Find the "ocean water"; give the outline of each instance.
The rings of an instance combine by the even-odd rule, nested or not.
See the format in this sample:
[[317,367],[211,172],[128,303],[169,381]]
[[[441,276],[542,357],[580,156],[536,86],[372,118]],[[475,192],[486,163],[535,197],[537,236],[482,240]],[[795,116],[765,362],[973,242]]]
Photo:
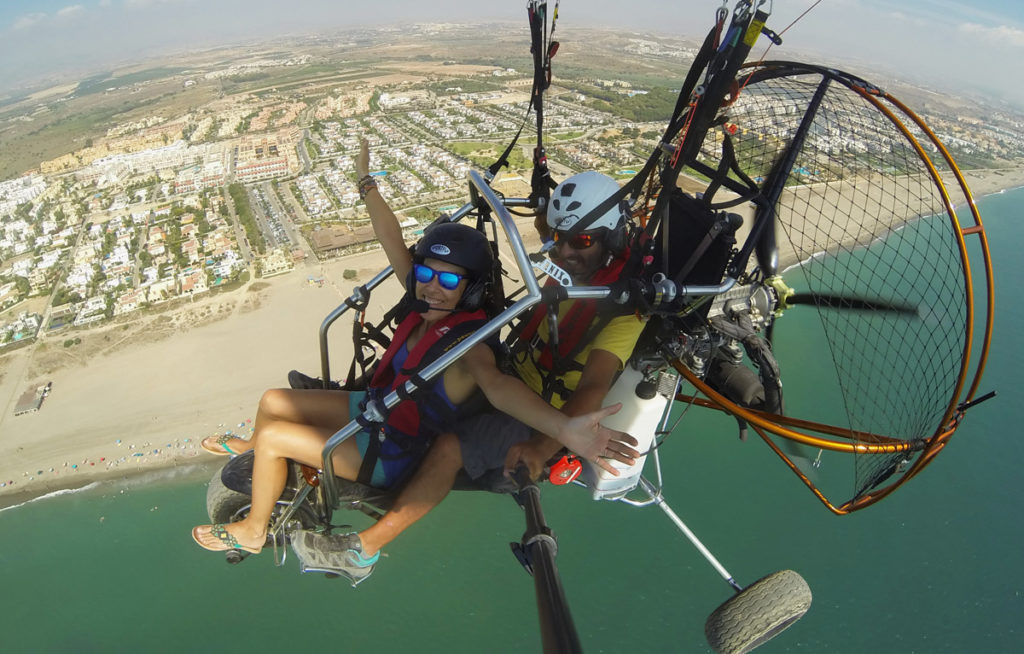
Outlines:
[[[269,550],[234,567],[192,544],[189,528],[205,521],[205,484],[215,468],[198,466],[163,472],[151,478],[103,484],[0,511],[0,650],[7,652],[241,652],[324,647],[345,651],[423,652],[540,651],[532,581],[511,556],[507,543],[519,540],[525,527],[521,511],[509,498],[479,493],[456,493],[391,546],[372,578],[355,590],[341,580],[300,574],[293,557],[277,568]],[[1024,360],[1024,349],[1015,338],[1024,315],[1014,282],[1024,276],[1024,225],[1018,218],[1024,189],[980,200],[997,274],[996,333],[982,390],[997,389],[1001,396],[972,410],[952,442],[930,467],[891,497],[861,513],[839,518],[826,511],[756,438],[740,443],[731,417],[693,411],[662,449],[666,499],[743,585],[785,567],[800,571],[812,588],[815,604],[802,620],[758,652],[910,653],[1013,652],[1024,650],[1024,575],[1021,466],[1024,442],[1017,433],[1024,409],[1015,388]],[[657,509],[593,502],[582,489],[543,487],[544,512],[559,541],[558,565],[586,652],[707,652],[702,622],[732,591]]]

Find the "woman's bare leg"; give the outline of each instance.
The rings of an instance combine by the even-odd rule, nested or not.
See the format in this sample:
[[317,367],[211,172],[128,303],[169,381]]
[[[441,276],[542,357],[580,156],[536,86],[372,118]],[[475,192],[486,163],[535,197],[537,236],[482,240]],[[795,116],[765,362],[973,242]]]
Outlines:
[[453,487],[457,475],[463,464],[460,445],[457,436],[452,433],[446,433],[437,438],[428,451],[425,458],[409,482],[402,490],[393,506],[381,519],[359,534],[362,549],[365,557],[372,556],[440,503]]
[[[278,421],[266,423],[260,439],[256,444],[252,489],[252,503],[249,515],[244,520],[228,525],[226,529],[243,547],[260,548],[266,540],[267,528],[275,505],[284,490],[288,471],[288,459],[319,468],[322,464],[322,450],[327,440],[335,433],[335,429]],[[351,479],[357,476],[362,461],[354,436],[341,443],[334,452],[333,459],[336,475]],[[204,530],[196,535],[206,543],[216,545],[217,539]]]
[[218,436],[212,436],[203,440],[203,447],[215,452],[225,445],[229,453],[240,454],[253,448],[266,426],[275,422],[288,422],[330,428],[336,431],[349,422],[349,393],[344,391],[309,389],[270,389],[264,393],[260,400],[253,428],[253,436],[248,440],[236,437],[226,439],[218,445]]
[[267,424],[277,421],[300,423],[322,427],[339,428],[349,421],[349,395],[348,391],[309,389],[270,389],[264,393],[260,400],[254,425],[254,432],[259,433]]

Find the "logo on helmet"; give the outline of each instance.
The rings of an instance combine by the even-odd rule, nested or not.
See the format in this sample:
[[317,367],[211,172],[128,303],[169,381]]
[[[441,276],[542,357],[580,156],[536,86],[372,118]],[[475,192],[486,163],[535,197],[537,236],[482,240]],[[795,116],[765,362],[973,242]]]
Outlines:
[[557,230],[566,230],[571,228],[580,219],[576,214],[568,214],[557,219],[557,223],[553,228]]
[[430,247],[430,252],[434,254],[442,256],[446,256],[451,254],[451,250],[446,245],[442,244],[435,244]]

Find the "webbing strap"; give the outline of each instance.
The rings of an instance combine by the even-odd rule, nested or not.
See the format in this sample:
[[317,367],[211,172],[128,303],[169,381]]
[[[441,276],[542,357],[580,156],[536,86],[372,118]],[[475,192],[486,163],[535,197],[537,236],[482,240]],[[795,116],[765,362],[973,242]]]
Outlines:
[[[562,376],[573,369],[582,371],[583,366],[577,362],[576,358],[582,351],[609,323],[614,317],[608,313],[604,313],[588,329],[582,338],[578,339],[576,343],[564,357],[558,355],[557,348],[553,351],[552,368],[544,382],[546,388],[550,383],[553,393],[555,384],[561,385],[558,391],[563,400],[567,399],[567,395],[572,393],[565,388]],[[550,393],[545,389],[545,400],[550,402]]]
[[382,429],[381,423],[367,419],[362,412],[365,408],[368,397],[359,406],[361,413],[354,418],[356,422],[362,426],[369,436],[366,451],[363,455],[356,481],[364,485],[371,485],[373,473],[380,453]]
[[487,175],[489,179],[493,179],[497,174],[501,168],[508,165],[508,157],[516,145],[523,129],[532,107],[532,99],[530,104],[527,108],[527,113],[522,122],[518,131],[503,153],[499,157],[487,170]]

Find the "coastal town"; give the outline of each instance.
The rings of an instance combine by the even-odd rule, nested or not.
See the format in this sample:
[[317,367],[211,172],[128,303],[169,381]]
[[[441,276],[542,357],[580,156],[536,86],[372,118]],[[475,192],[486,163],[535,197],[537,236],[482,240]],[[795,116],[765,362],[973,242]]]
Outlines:
[[[1012,81],[1024,48],[1024,3],[713,0],[684,2],[298,3],[174,0],[10,0],[0,5],[0,467],[5,652],[266,650],[309,637],[287,626],[328,618],[313,637],[359,651],[538,651],[726,651],[711,632],[764,633],[745,649],[886,653],[1019,650],[1023,528],[1005,515],[1021,508],[1014,389],[1023,352],[1013,341],[1024,185],[1024,89]],[[560,451],[524,493],[465,492],[467,472],[439,506],[416,500],[425,483],[350,493],[329,474],[347,476],[364,437],[339,423],[387,420],[387,410],[334,391],[330,422],[282,407],[317,394],[281,392],[304,378],[348,390],[379,382],[361,369],[373,356],[415,349],[418,328],[404,344],[381,319],[438,299],[409,275],[390,275],[363,201],[391,206],[410,250],[434,221],[480,199],[476,174],[510,203],[496,226],[480,201],[465,221],[485,230],[499,256],[490,285],[453,305],[457,311],[479,296],[493,317],[500,298],[514,308],[488,323],[514,349],[518,320],[541,323],[526,350],[546,369],[542,341],[588,340],[577,309],[647,322],[628,358],[620,328],[598,335],[570,408],[596,402],[615,357],[622,365],[604,400],[603,427],[637,436],[641,463],[610,478],[580,460],[597,447]],[[564,180],[594,170],[637,189],[630,206],[614,206],[615,231],[578,234],[552,214],[557,243],[543,243],[545,216],[522,200],[537,189],[535,156],[550,168],[551,208],[589,200]],[[473,417],[478,410],[520,412],[528,396],[500,402],[516,381],[496,378],[463,348],[450,359],[449,380],[500,388],[494,407],[459,406],[457,435],[478,425],[480,449],[500,444],[502,416]],[[563,263],[573,284],[609,285],[621,312],[579,301],[561,329],[552,298],[604,296],[605,289],[558,289]],[[416,480],[447,479],[457,451],[447,438],[415,442],[428,457]],[[310,543],[323,557],[371,564],[359,584],[310,560]],[[614,255],[590,278],[570,252],[592,263],[621,248],[630,254],[621,274]],[[274,505],[263,542],[241,532],[266,506]],[[318,459],[311,437],[333,433],[334,466]],[[539,305],[528,280],[530,263],[550,271]],[[374,554],[371,533],[410,526]],[[540,437],[508,450],[528,457]],[[268,501],[286,467],[286,491]],[[237,618],[208,606],[238,604]]]
[[[322,67],[309,55],[240,61],[177,73],[84,81],[51,102],[34,104],[21,114],[6,114],[4,127],[39,120],[79,96],[129,97],[160,88],[165,95],[210,90],[211,101],[176,114],[171,110],[135,111],[129,119],[109,125],[105,132],[0,183],[0,347],[9,348],[52,337],[74,348],[74,331],[207,294],[231,290],[252,279],[287,273],[306,262],[323,261],[374,247],[372,233],[355,185],[354,156],[362,137],[371,144],[371,164],[380,189],[412,232],[465,201],[467,171],[491,165],[527,117],[532,76],[515,68],[444,61],[418,62],[403,75],[393,62],[339,69],[324,82]],[[553,170],[561,175],[590,167],[628,178],[656,144],[676,93],[634,80],[581,76],[558,80],[545,109],[546,151]],[[979,168],[1009,166],[1024,156],[1021,118],[994,109],[984,117],[934,105],[925,116],[957,158]],[[622,56],[640,56],[683,71],[693,57],[693,48],[681,43],[631,38],[619,43]],[[512,152],[509,169],[496,180],[516,195],[526,188],[532,146],[526,142]],[[857,151],[856,131],[834,139],[829,148]]]

